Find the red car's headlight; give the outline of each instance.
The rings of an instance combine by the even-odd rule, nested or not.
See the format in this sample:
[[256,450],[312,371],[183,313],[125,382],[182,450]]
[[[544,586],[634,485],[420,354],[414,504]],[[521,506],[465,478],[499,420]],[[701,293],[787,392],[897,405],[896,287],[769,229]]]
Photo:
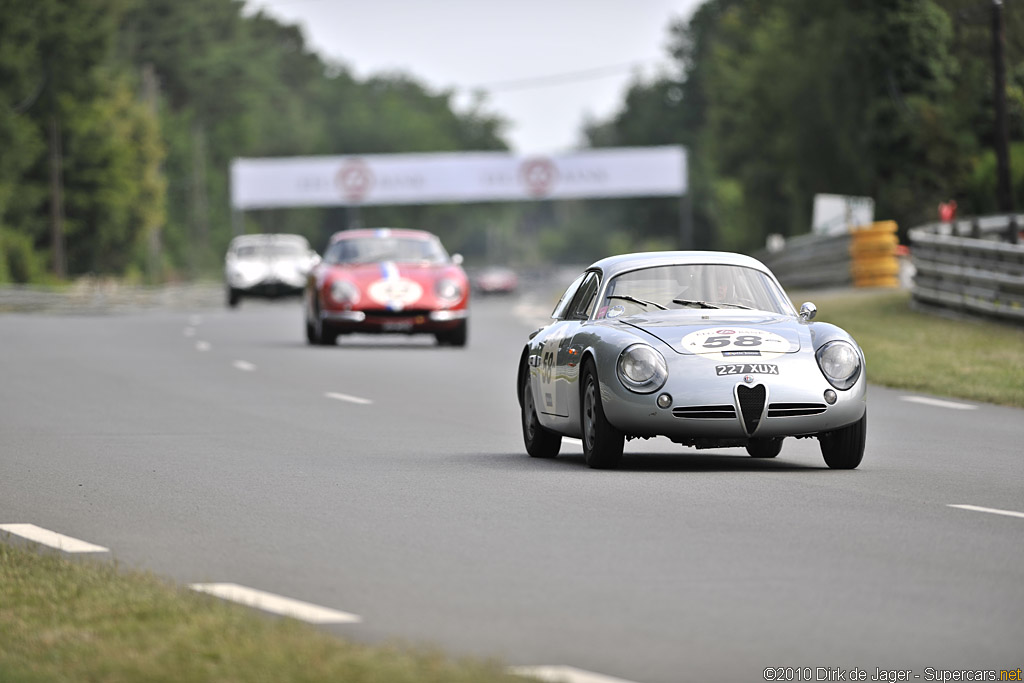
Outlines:
[[437,297],[445,301],[452,302],[461,298],[463,291],[462,285],[456,280],[448,278],[442,278],[436,282],[435,289]]
[[354,304],[358,302],[360,298],[360,293],[358,287],[352,282],[345,280],[335,280],[330,285],[329,291],[331,299],[340,304]]

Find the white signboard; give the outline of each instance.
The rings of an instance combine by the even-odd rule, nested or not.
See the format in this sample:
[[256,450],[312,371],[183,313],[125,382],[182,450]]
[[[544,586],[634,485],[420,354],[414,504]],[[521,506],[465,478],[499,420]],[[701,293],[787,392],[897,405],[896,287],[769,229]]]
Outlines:
[[381,205],[645,196],[680,196],[687,191],[686,151],[680,146],[651,147],[598,149],[553,156],[518,156],[503,152],[484,152],[235,159],[231,169],[232,206],[237,209],[248,209],[315,206]]
[[812,222],[812,233],[817,234],[836,234],[846,232],[853,228],[871,224],[874,220],[874,200],[869,197],[846,196],[831,194],[815,194]]

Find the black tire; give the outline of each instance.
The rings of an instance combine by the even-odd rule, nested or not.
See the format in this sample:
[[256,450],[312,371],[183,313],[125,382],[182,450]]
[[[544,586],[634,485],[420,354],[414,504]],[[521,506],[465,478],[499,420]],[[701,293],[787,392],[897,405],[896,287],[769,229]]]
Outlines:
[[521,369],[519,383],[519,396],[521,407],[521,422],[525,447],[529,455],[536,458],[553,458],[558,455],[562,439],[561,436],[544,428],[539,422],[534,405],[533,393],[530,387],[528,368],[524,364]]
[[468,322],[464,320],[459,323],[458,327],[450,331],[435,334],[439,345],[446,346],[465,347],[468,335]]
[[318,338],[318,344],[325,346],[332,346],[336,345],[337,340],[339,333],[321,321],[319,325]]
[[588,359],[583,368],[581,386],[581,426],[584,455],[587,465],[595,469],[611,469],[616,467],[622,458],[625,434],[609,423],[604,413],[597,373],[593,361]]
[[823,457],[828,467],[834,469],[855,469],[861,463],[864,453],[866,441],[866,429],[867,417],[866,412],[860,420],[844,428],[818,435],[819,443]]
[[767,437],[765,438],[753,438],[749,440],[746,449],[749,455],[754,458],[775,458],[781,451],[784,438],[780,437]]
[[228,288],[227,297],[227,305],[231,308],[236,308],[241,301],[241,295],[239,291],[233,288]]
[[331,346],[336,344],[338,333],[325,323],[320,313],[319,305],[314,305],[314,319],[311,323],[307,320],[307,338],[311,344]]

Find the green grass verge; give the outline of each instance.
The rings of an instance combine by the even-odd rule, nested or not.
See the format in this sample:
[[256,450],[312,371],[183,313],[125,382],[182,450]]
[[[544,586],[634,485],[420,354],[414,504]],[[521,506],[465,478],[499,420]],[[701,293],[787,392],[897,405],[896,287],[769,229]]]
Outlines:
[[460,683],[523,683],[523,678],[508,674],[497,661],[458,659],[424,648],[354,644],[295,620],[269,617],[247,608],[191,592],[148,574],[121,570],[109,563],[87,559],[69,559],[48,551],[39,552],[8,544],[0,537],[0,681],[7,683],[100,682],[231,682]]
[[953,319],[911,310],[909,292],[865,290],[841,293],[798,293],[792,298],[797,307],[805,300],[812,300],[818,307],[817,320],[839,325],[852,334],[866,354],[868,380],[876,384],[939,396],[1024,407],[1024,329],[998,323],[963,319]]

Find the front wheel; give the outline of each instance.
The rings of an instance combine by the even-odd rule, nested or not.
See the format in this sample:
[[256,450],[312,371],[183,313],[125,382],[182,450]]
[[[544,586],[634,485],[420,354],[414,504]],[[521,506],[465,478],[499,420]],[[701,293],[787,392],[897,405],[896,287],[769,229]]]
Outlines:
[[468,324],[464,319],[455,329],[445,332],[440,332],[435,335],[439,345],[445,345],[457,347],[465,347],[468,335]]
[[553,458],[558,455],[561,443],[561,436],[545,429],[539,422],[536,412],[533,394],[530,384],[529,371],[524,367],[520,374],[520,392],[521,418],[524,443],[529,456],[537,458]]
[[624,433],[611,425],[605,416],[596,369],[592,360],[588,360],[583,368],[581,388],[582,393],[581,400],[582,411],[581,422],[584,456],[588,466],[595,469],[612,469],[618,465],[622,457],[624,445]]
[[308,344],[317,345],[332,346],[336,344],[338,333],[324,321],[318,304],[314,304],[313,308],[314,320],[306,320],[306,336]]
[[227,293],[227,305],[231,308],[236,308],[241,301],[241,293],[237,290],[233,288],[229,287]]
[[784,438],[780,437],[767,437],[763,438],[753,438],[749,440],[746,449],[749,455],[754,458],[773,458],[780,454]]
[[854,469],[862,462],[866,441],[866,425],[867,419],[866,412],[860,420],[846,427],[834,431],[821,434],[818,437],[821,450],[824,459],[829,468],[836,469]]

